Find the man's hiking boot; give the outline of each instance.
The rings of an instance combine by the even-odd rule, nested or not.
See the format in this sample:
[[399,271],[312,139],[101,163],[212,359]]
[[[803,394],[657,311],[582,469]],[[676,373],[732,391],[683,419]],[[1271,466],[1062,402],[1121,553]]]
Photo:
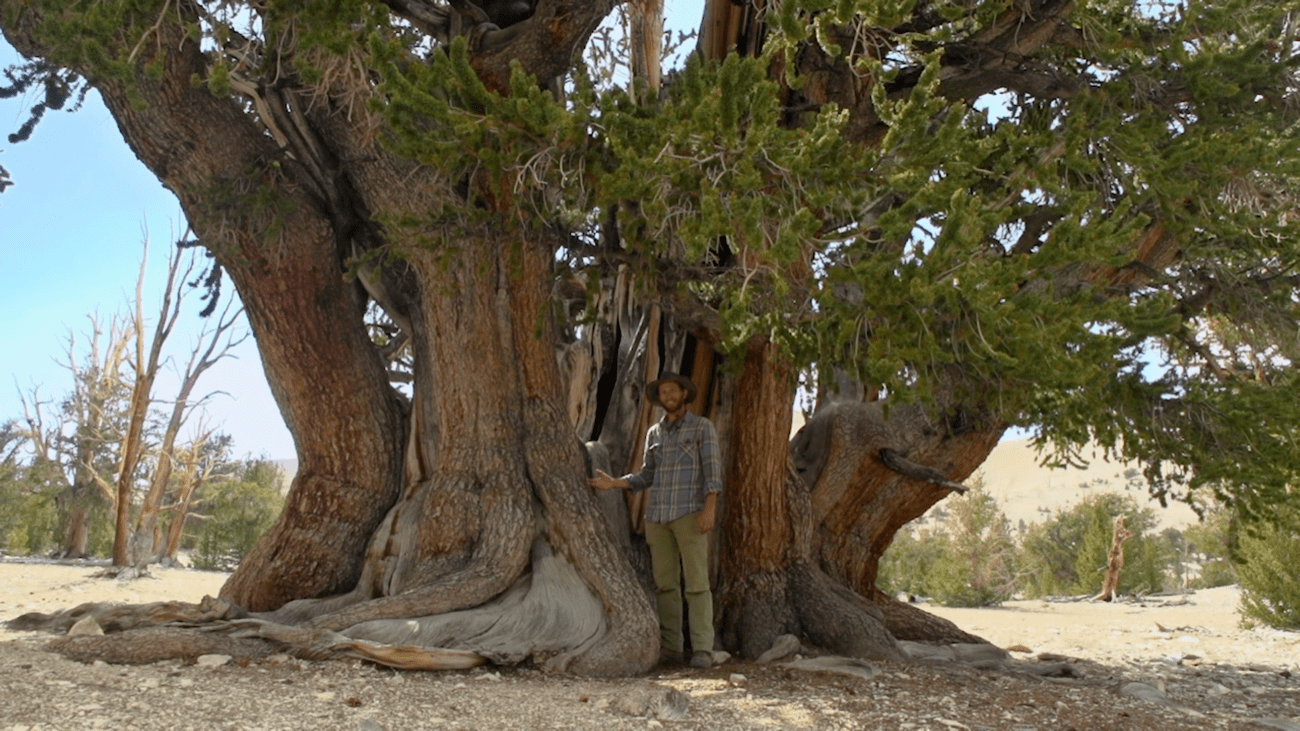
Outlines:
[[712,653],[703,650],[694,652],[689,663],[690,667],[700,669],[707,669],[713,666],[713,662]]

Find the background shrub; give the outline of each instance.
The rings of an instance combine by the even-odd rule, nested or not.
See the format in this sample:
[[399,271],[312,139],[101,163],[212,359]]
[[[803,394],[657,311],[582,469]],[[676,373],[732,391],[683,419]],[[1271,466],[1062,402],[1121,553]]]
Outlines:
[[1278,509],[1275,521],[1257,523],[1240,532],[1238,542],[1240,557],[1236,570],[1242,589],[1242,610],[1247,620],[1282,629],[1300,630],[1300,509],[1292,506]]
[[214,482],[204,486],[204,496],[199,508],[203,518],[198,528],[192,558],[196,568],[217,570],[232,570],[253,546],[256,541],[277,519],[284,505],[284,498],[280,491],[283,472],[273,463],[266,460],[252,460],[245,463],[231,479]]

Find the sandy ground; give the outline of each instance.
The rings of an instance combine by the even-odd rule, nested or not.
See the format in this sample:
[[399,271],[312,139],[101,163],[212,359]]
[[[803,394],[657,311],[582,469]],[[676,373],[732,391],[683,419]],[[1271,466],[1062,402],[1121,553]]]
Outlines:
[[[1061,729],[1300,729],[1300,633],[1241,628],[1235,586],[1186,595],[1116,603],[1019,601],[988,609],[926,608],[1024,659],[1048,653],[1079,659],[1084,679],[1046,679],[937,663],[883,664],[874,679],[798,675],[775,667],[733,662],[706,672],[676,669],[637,679],[598,681],[548,676],[526,669],[406,674],[354,663],[310,663],[286,658],[258,665],[161,664],[132,668],[74,663],[44,650],[47,634],[0,632],[0,731],[99,728],[342,728],[367,730],[405,728],[702,728]],[[155,577],[124,581],[92,577],[101,566],[0,561],[0,622],[30,611],[50,612],[88,601],[144,602],[173,599],[196,602],[219,591],[226,573],[154,568]],[[1133,679],[1167,691],[1172,703],[1158,704],[1126,697],[1118,689]],[[655,715],[655,698],[676,692],[690,701],[683,716]]]
[[967,609],[926,606],[928,611],[951,620],[964,629],[1003,647],[1023,645],[1038,653],[1047,652],[1099,660],[1132,660],[1194,656],[1207,663],[1254,663],[1300,668],[1300,634],[1263,628],[1244,629],[1239,609],[1240,591],[1235,585],[1178,596],[1149,597],[1145,602],[1129,600],[1112,603],[1086,601],[1013,601],[996,608]]
[[[1239,589],[1230,586],[1179,596],[1154,597],[1145,602],[1124,601],[1114,603],[1025,600],[1009,602],[999,607],[970,609],[925,605],[926,610],[945,618],[1001,647],[1024,646],[1036,653],[1048,652],[1096,660],[1154,659],[1194,655],[1206,661],[1286,665],[1300,671],[1300,634],[1266,629],[1243,629],[1239,608]],[[101,566],[6,561],[0,563],[0,621],[29,612],[51,612],[87,601],[137,603],[165,600],[198,602],[204,595],[217,595],[228,573],[152,567],[153,576],[131,581],[93,578]]]

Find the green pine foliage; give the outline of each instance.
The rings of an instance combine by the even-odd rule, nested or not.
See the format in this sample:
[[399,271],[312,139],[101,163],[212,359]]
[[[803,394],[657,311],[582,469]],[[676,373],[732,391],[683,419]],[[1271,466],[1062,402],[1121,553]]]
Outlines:
[[995,605],[1010,598],[1015,591],[1017,552],[1008,519],[999,509],[995,499],[984,490],[980,481],[965,494],[948,499],[949,515],[944,525],[949,537],[943,553],[928,570],[926,583],[928,592],[936,601],[947,606],[973,607]]
[[929,597],[946,606],[972,607],[993,605],[1011,598],[1016,588],[1018,552],[1008,520],[998,507],[995,499],[984,490],[980,481],[965,495],[952,497],[944,503],[946,509],[939,525],[911,530],[900,530],[880,560],[876,585],[888,593]]
[[906,527],[895,534],[893,541],[880,559],[876,584],[884,592],[895,595],[904,594],[914,596],[932,596],[928,581],[932,567],[950,551],[950,541],[946,533],[933,529],[912,530]]
[[284,498],[280,490],[282,474],[278,466],[266,460],[248,460],[231,479],[214,481],[204,486],[204,496],[198,507],[199,527],[194,531],[192,559],[196,569],[232,570],[252,548],[257,539],[275,522],[284,506]]
[[1242,610],[1248,623],[1256,622],[1279,629],[1300,630],[1300,558],[1300,508],[1293,499],[1290,505],[1278,510],[1278,520],[1251,525],[1241,532],[1239,539],[1239,562],[1236,569],[1242,591]]
[[1177,557],[1168,540],[1153,534],[1155,515],[1151,508],[1140,508],[1132,497],[1113,494],[1090,495],[1068,510],[1058,511],[1050,520],[1030,526],[1022,542],[1021,568],[1024,578],[1024,591],[1029,596],[1096,593],[1100,589],[1112,540],[1114,519],[1121,514],[1126,515],[1126,528],[1134,534],[1124,545],[1126,564],[1120,575],[1119,592],[1160,591],[1173,587],[1173,563]]
[[1208,589],[1238,583],[1236,560],[1239,554],[1240,521],[1233,512],[1217,502],[1204,507],[1202,520],[1197,524],[1189,526],[1184,530],[1187,552],[1192,560],[1199,564],[1199,574],[1189,580],[1188,587],[1194,589]]

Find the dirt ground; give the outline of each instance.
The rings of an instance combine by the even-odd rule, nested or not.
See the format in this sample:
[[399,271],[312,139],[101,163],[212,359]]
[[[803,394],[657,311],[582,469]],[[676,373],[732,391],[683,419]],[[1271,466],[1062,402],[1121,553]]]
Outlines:
[[[761,665],[731,661],[706,671],[664,666],[644,678],[601,680],[549,675],[528,668],[492,668],[442,673],[399,672],[357,662],[310,662],[284,656],[247,664],[218,655],[135,667],[79,663],[44,650],[50,635],[0,631],[0,731],[47,729],[479,729],[484,728],[679,729],[1078,729],[1300,729],[1300,633],[1241,628],[1236,587],[1226,587],[1192,594],[1113,603],[1020,601],[989,609],[926,608],[1010,651],[1011,661],[991,666],[939,659],[869,664],[856,675],[814,671],[778,662]],[[154,568],[152,578],[123,581],[92,577],[101,566],[0,560],[0,621],[33,611],[49,612],[89,601],[147,602],[167,599],[194,601],[218,591],[226,574]],[[1062,677],[1042,677],[1032,671],[1046,663],[1067,668]]]

